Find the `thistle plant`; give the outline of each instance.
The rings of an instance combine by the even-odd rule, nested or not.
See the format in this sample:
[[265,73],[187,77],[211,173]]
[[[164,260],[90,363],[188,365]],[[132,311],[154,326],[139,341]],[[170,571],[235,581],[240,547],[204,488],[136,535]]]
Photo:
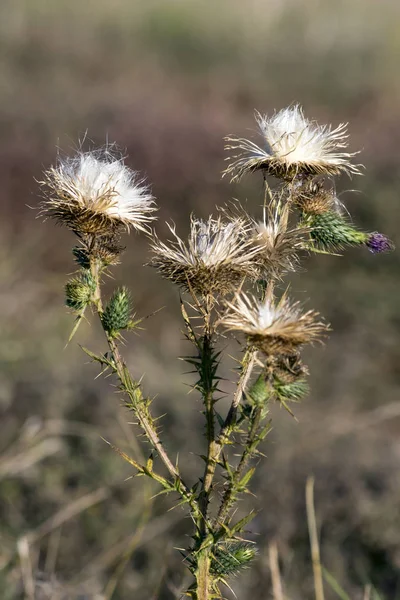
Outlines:
[[[144,180],[128,168],[113,147],[61,159],[44,173],[41,212],[69,228],[77,238],[73,253],[78,271],[66,285],[66,304],[77,317],[72,336],[90,308],[104,331],[107,348],[99,353],[83,350],[116,380],[127,408],[133,412],[141,432],[153,448],[147,462],[142,464],[115,448],[138,474],[152,478],[164,493],[172,494],[194,521],[191,545],[183,552],[184,562],[193,575],[193,583],[182,594],[197,600],[222,598],[224,586],[256,557],[257,548],[246,536],[254,510],[238,520],[235,509],[239,498],[249,490],[264,441],[271,428],[270,406],[277,401],[291,413],[290,403],[300,401],[308,392],[308,370],[302,359],[302,349],[325,339],[330,326],[314,311],[294,300],[284,279],[288,272],[297,271],[309,253],[336,254],[350,246],[364,246],[375,254],[393,249],[393,245],[383,234],[363,232],[353,224],[336,196],[331,178],[342,173],[358,175],[361,166],[351,163],[355,154],[347,151],[347,126],[343,123],[335,129],[308,121],[299,106],[290,107],[268,117],[255,113],[263,142],[261,147],[246,139],[228,136],[226,148],[236,152],[223,174],[238,182],[246,173],[264,177],[264,196],[259,215],[250,215],[240,206],[233,210],[225,209],[203,221],[192,215],[188,240],[179,236],[174,225],[170,225],[170,239],[163,242],[151,228],[157,206]],[[196,375],[193,387],[202,399],[205,424],[205,449],[199,474],[183,476],[179,463],[160,438],[159,427],[152,413],[151,400],[143,393],[141,376],[132,372],[123,358],[121,341],[141,323],[133,312],[131,295],[125,286],[118,287],[107,301],[103,294],[103,278],[119,260],[123,250],[121,236],[132,228],[149,237],[152,256],[148,264],[179,288],[181,311],[187,343],[193,348],[185,359]],[[237,340],[235,387],[225,415],[218,404],[223,388],[220,371],[227,335]]]

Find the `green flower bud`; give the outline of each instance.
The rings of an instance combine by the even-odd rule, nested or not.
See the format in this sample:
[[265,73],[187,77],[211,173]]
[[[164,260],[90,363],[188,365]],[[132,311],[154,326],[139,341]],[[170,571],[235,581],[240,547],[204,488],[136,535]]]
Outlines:
[[247,542],[237,541],[231,541],[224,544],[221,544],[215,548],[211,561],[210,569],[212,574],[218,577],[222,577],[237,574],[240,570],[244,568],[253,560],[257,553],[257,549],[254,545]]
[[66,300],[66,305],[70,308],[78,312],[82,311],[91,301],[92,296],[96,286],[94,280],[89,272],[83,271],[79,277],[70,280],[65,286]]
[[308,216],[305,221],[305,225],[311,228],[310,235],[313,242],[316,248],[324,250],[340,249],[350,245],[361,245],[365,244],[369,235],[354,228],[346,217],[334,211],[328,211],[321,214],[316,214]]
[[113,337],[117,336],[119,331],[128,327],[131,315],[131,306],[130,295],[128,291],[124,286],[115,291],[104,310],[102,317],[102,321],[105,331]]

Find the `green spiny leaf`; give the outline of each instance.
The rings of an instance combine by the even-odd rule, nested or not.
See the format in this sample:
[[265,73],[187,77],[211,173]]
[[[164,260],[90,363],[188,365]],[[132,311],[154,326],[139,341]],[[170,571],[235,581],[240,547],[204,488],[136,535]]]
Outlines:
[[238,492],[245,491],[250,480],[254,474],[255,470],[255,467],[251,467],[247,472],[238,484]]

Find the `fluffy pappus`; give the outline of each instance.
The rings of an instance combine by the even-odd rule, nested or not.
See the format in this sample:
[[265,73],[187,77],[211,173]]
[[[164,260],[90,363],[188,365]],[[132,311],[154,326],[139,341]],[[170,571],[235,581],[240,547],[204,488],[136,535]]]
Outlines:
[[70,228],[79,234],[83,233],[103,235],[121,227],[132,228],[143,231],[148,230],[148,224],[154,219],[155,203],[148,187],[138,175],[123,163],[123,159],[108,148],[86,152],[78,152],[74,157],[59,158],[58,163],[45,171],[42,183],[44,191],[44,199],[41,204],[42,212]]
[[260,270],[260,279],[272,277],[279,280],[285,272],[292,271],[296,271],[299,263],[298,252],[307,248],[307,240],[309,233],[308,228],[299,226],[292,229],[287,229],[280,217],[280,208],[279,206],[274,210],[269,211],[268,219],[258,222],[254,222],[253,229],[254,241],[260,249],[257,255],[257,260]]
[[152,246],[154,257],[149,264],[158,270],[161,275],[188,290],[192,290],[202,295],[213,294],[225,295],[235,290],[246,277],[257,279],[257,270],[255,262],[255,257],[259,251],[250,236],[250,225],[245,218],[234,218],[224,222],[221,218],[215,219],[211,217],[206,221],[199,220],[192,216],[188,241],[184,242],[177,234],[174,226],[168,226],[175,239],[167,243],[162,242],[155,235]]
[[291,303],[285,294],[277,303],[268,299],[261,301],[253,296],[243,293],[237,295],[233,302],[227,302],[227,313],[221,318],[221,323],[227,330],[239,331],[245,334],[250,344],[258,348],[267,355],[278,355],[291,354],[296,347],[319,340],[329,329],[328,325],[319,319],[319,313],[312,310],[303,313],[299,302]]
[[226,160],[232,160],[223,174],[231,176],[231,181],[239,181],[244,174],[259,170],[279,178],[291,180],[297,175],[312,176],[321,174],[334,175],[344,172],[351,174],[360,174],[360,166],[351,164],[350,159],[356,154],[345,151],[348,145],[347,124],[343,123],[334,129],[328,125],[320,125],[305,118],[302,109],[298,104],[275,113],[272,117],[264,116],[256,111],[256,120],[264,141],[262,148],[248,139],[231,136],[225,138],[227,143],[225,147],[228,151],[234,150],[239,152]]

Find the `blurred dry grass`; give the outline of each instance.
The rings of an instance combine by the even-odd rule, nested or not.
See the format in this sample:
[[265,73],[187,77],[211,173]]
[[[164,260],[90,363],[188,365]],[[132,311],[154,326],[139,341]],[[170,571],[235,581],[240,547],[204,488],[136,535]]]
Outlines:
[[[173,218],[184,230],[192,210],[203,216],[232,197],[247,198],[250,210],[257,211],[261,184],[251,179],[233,188],[219,178],[224,158],[222,136],[254,129],[253,108],[268,112],[294,101],[303,102],[307,116],[336,123],[349,119],[353,149],[363,148],[362,161],[368,168],[365,177],[340,183],[350,212],[366,228],[383,230],[398,243],[398,205],[400,120],[398,71],[400,6],[396,0],[302,0],[266,0],[203,2],[199,0],[97,1],[3,0],[0,6],[0,173],[1,179],[0,306],[2,343],[0,349],[0,567],[0,594],[5,600],[63,598],[163,599],[175,598],[185,573],[174,547],[186,544],[187,523],[176,510],[164,517],[165,500],[148,501],[155,489],[143,488],[143,479],[125,481],[131,472],[101,439],[101,435],[133,453],[140,451],[108,382],[93,379],[97,370],[86,363],[75,343],[63,349],[73,320],[64,310],[62,290],[66,274],[72,270],[69,233],[34,221],[37,187],[33,179],[53,160],[56,144],[67,150],[86,134],[97,143],[115,139],[130,152],[130,163],[147,174],[161,206],[159,232],[165,234],[164,219]],[[239,598],[269,598],[268,546],[276,538],[288,598],[312,598],[312,583],[303,491],[308,474],[315,474],[317,515],[322,525],[322,559],[353,598],[361,598],[364,583],[372,582],[388,598],[400,598],[399,372],[398,255],[379,257],[353,250],[343,258],[313,257],[305,273],[293,278],[293,290],[299,299],[307,299],[332,322],[334,330],[326,349],[310,351],[313,396],[297,409],[299,425],[278,409],[274,414],[275,428],[266,447],[267,457],[254,482],[257,497],[248,500],[261,509],[253,528],[262,550],[256,567],[235,583]],[[165,309],[146,322],[146,330],[128,346],[128,357],[137,374],[145,373],[147,389],[157,395],[157,412],[166,413],[164,427],[188,474],[200,464],[194,453],[186,458],[189,447],[201,452],[202,428],[195,395],[188,396],[177,355],[186,352],[179,331],[177,292],[142,265],[147,255],[145,239],[132,236],[116,279],[131,284],[138,313],[146,315],[164,305]],[[78,340],[93,349],[103,343],[95,328],[84,326]],[[345,194],[348,188],[358,188],[359,195]],[[231,376],[231,362],[223,367],[226,376]]]

